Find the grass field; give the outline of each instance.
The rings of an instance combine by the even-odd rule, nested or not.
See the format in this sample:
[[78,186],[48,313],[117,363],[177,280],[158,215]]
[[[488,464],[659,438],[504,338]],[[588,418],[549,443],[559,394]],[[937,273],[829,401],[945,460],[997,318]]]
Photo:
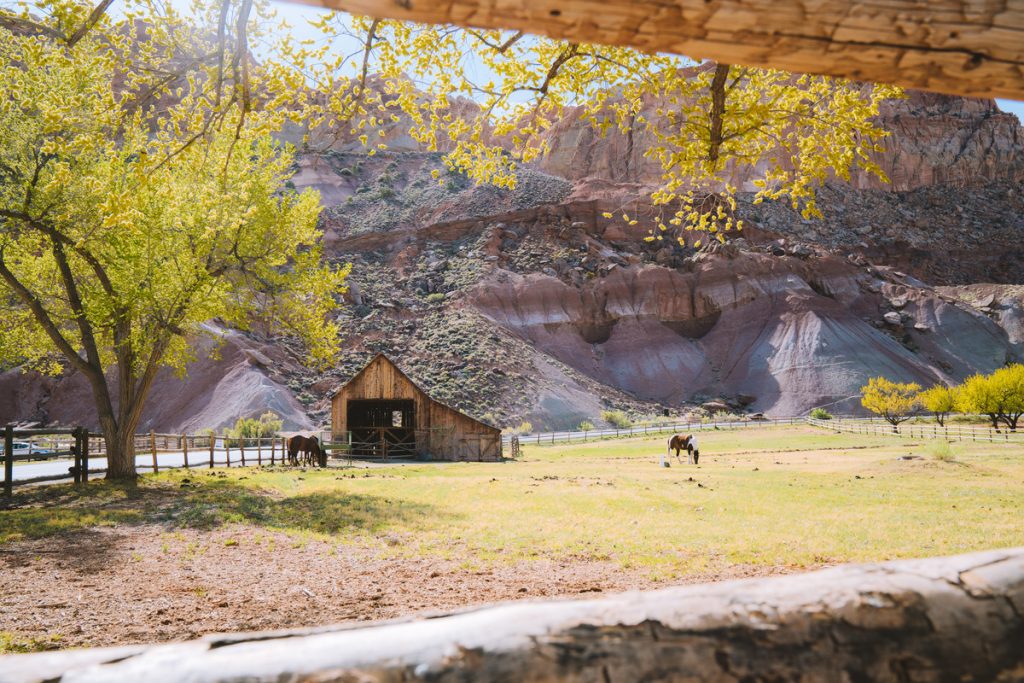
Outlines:
[[946,554],[1024,544],[1024,451],[1009,444],[943,443],[828,433],[801,426],[702,433],[700,466],[657,467],[664,439],[626,439],[557,446],[526,446],[520,461],[501,463],[427,463],[327,470],[246,469],[174,471],[141,478],[136,487],[93,482],[86,486],[23,487],[0,517],[0,653],[64,647],[192,638],[209,632],[272,629],[404,616],[523,598],[577,595],[787,572],[842,562]]
[[656,467],[663,439],[634,439],[551,446],[527,446],[520,461],[497,464],[431,463],[362,469],[315,471],[276,470],[176,471],[142,479],[137,490],[93,482],[83,494],[69,487],[52,487],[23,494],[23,508],[0,512],[0,544],[84,527],[158,522],[169,527],[204,528],[238,524],[285,531],[298,537],[380,546],[381,552],[401,556],[434,556],[474,566],[540,558],[609,560],[627,568],[640,568],[659,578],[674,578],[740,564],[797,568],[831,563],[953,553],[1024,543],[1024,454],[1018,446],[955,443],[945,450],[933,443],[824,433],[805,426],[703,434],[701,466]]

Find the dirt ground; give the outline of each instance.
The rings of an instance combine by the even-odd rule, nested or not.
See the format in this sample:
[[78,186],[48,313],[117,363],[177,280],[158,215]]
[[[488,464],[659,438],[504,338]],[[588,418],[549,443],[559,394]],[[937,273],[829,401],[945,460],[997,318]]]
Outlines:
[[[0,584],[0,630],[57,647],[92,646],[187,639],[213,632],[264,630],[435,613],[500,601],[625,591],[665,585],[609,562],[575,560],[563,562],[529,561],[477,570],[458,562],[435,559],[394,557],[394,551],[309,540],[241,525],[203,531],[189,529],[170,532],[158,524],[80,530],[44,539],[6,544],[0,551],[3,580]],[[698,575],[686,578],[688,583],[782,572],[772,569],[735,567],[727,575]]]

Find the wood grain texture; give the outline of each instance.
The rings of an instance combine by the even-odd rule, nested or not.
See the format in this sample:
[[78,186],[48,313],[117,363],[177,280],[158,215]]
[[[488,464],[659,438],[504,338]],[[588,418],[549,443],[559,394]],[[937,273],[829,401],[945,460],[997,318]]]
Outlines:
[[856,2],[841,0],[324,0],[308,2],[359,14],[429,23],[448,23],[474,27],[517,29],[573,41],[633,46],[644,50],[676,53],[696,58],[877,82],[967,96],[1024,99],[1024,0],[879,0]]
[[442,617],[284,632],[218,635],[184,643],[11,656],[0,660],[0,680],[9,683],[173,682],[216,683],[231,681],[261,682],[534,681],[728,681],[747,680],[902,681],[1022,680],[1024,671],[1024,547],[944,558],[844,566],[806,574],[688,586],[581,601],[516,602]]

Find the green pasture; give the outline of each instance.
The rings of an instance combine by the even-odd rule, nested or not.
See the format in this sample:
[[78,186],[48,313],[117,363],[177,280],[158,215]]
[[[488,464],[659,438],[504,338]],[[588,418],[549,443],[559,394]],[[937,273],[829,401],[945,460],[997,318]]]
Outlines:
[[665,442],[662,437],[524,447],[520,460],[502,463],[431,463],[326,470],[250,469],[175,471],[142,477],[137,487],[114,486],[101,481],[80,489],[67,485],[34,488],[16,493],[16,508],[0,511],[0,545],[97,526],[159,524],[171,530],[232,525],[285,531],[298,537],[368,545],[390,555],[424,555],[458,559],[469,567],[539,558],[568,562],[600,559],[673,580],[737,566],[800,568],[830,563],[958,553],[1024,544],[1024,452],[1017,445],[923,441],[828,433],[804,426],[702,432],[700,466],[656,466]]

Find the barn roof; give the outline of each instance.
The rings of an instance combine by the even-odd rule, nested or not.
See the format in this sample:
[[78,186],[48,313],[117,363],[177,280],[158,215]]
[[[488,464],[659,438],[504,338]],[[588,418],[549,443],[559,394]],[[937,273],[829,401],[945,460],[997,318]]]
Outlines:
[[350,385],[366,372],[369,367],[378,360],[382,360],[392,366],[398,374],[412,385],[415,389],[423,394],[432,402],[465,417],[470,420],[486,428],[500,432],[501,430],[442,402],[434,398],[414,381],[393,361],[382,352],[378,352],[367,364],[334,392],[331,397],[332,401]]

